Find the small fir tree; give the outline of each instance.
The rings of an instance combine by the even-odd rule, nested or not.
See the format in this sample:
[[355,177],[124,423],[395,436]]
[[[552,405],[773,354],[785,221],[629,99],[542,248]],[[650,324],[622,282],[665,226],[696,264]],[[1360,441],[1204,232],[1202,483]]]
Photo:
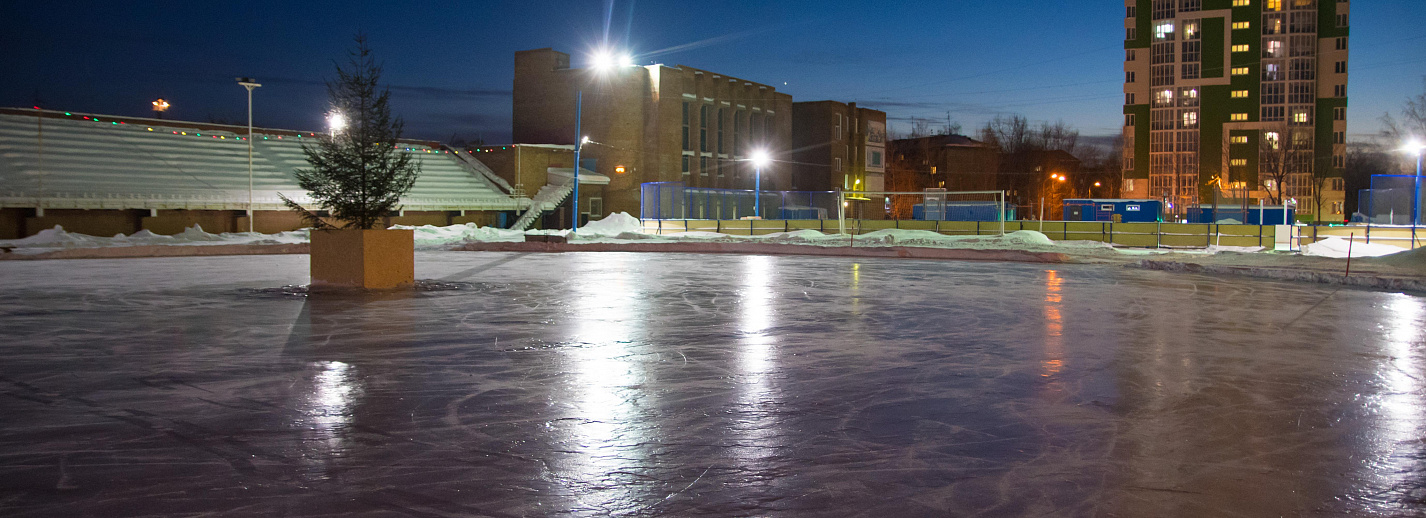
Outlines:
[[[341,228],[372,229],[390,213],[400,209],[399,198],[411,189],[420,173],[420,163],[412,161],[411,155],[397,150],[404,123],[399,117],[393,119],[389,105],[390,89],[377,89],[382,69],[375,61],[363,35],[357,35],[355,49],[350,51],[347,65],[336,64],[337,81],[326,83],[333,113],[346,120],[345,126],[321,136],[315,146],[303,146],[304,153],[312,168],[295,171],[299,186],[308,191],[319,207],[329,212],[334,219],[344,222]],[[286,196],[279,195],[284,203],[315,229],[331,229],[336,228]]]

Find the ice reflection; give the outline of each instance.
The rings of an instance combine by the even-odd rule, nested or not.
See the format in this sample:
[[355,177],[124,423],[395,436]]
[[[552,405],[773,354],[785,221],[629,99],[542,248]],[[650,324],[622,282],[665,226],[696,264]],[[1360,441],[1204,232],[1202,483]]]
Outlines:
[[564,399],[574,406],[575,413],[567,440],[574,443],[567,449],[577,455],[568,471],[557,475],[570,478],[575,487],[574,496],[582,508],[617,512],[639,498],[633,492],[637,485],[623,479],[639,471],[644,462],[648,428],[636,415],[645,375],[641,358],[630,348],[642,332],[640,320],[647,313],[642,303],[641,283],[631,277],[627,254],[600,255],[599,276],[585,276],[572,282],[572,309],[576,346],[566,349],[566,361],[571,374]]
[[1417,350],[1423,343],[1422,326],[1426,324],[1426,308],[1420,298],[1397,293],[1387,302],[1384,356],[1378,366],[1378,378],[1382,391],[1375,404],[1379,419],[1374,446],[1377,450],[1372,469],[1383,487],[1393,492],[1410,491],[1423,482],[1419,479],[1422,471],[1422,412],[1426,405],[1423,393],[1421,358]]
[[1044,316],[1045,320],[1045,348],[1041,376],[1049,379],[1063,370],[1064,366],[1063,321],[1062,286],[1064,281],[1056,270],[1047,270],[1045,282]]
[[776,338],[769,331],[775,327],[776,316],[772,280],[773,258],[765,256],[749,256],[743,259],[742,284],[739,300],[739,329],[740,333],[739,362],[740,393],[735,431],[740,437],[739,446],[732,451],[744,466],[755,469],[766,459],[774,454],[773,449],[779,446],[775,441],[780,434],[776,412],[780,396],[772,381],[776,368]]
[[306,473],[312,480],[331,479],[330,469],[334,461],[347,456],[349,451],[348,438],[356,403],[363,391],[355,368],[349,364],[337,361],[324,361],[311,364],[315,372],[311,377],[311,390],[304,402],[301,422],[297,423],[304,431],[305,458],[309,461]]

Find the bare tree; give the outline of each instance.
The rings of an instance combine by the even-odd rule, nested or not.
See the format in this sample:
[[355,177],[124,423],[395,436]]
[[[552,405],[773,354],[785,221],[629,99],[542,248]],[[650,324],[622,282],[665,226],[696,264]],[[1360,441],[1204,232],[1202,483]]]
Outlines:
[[1426,137],[1426,79],[1423,79],[1423,92],[1406,100],[1402,108],[1399,119],[1389,114],[1384,114],[1382,118],[1383,128],[1381,135],[1392,144],[1402,143],[1413,138],[1421,139]]
[[1259,180],[1264,186],[1268,194],[1269,201],[1274,204],[1282,204],[1284,188],[1289,172],[1290,153],[1289,149],[1288,126],[1284,123],[1270,125],[1261,132],[1259,140]]

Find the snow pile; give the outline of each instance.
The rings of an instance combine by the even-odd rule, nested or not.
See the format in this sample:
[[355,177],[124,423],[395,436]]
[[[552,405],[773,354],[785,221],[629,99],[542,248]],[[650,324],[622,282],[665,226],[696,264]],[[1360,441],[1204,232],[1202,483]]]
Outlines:
[[1396,246],[1373,243],[1369,244],[1362,241],[1351,241],[1335,237],[1329,237],[1323,240],[1303,246],[1301,250],[1301,255],[1334,258],[1348,258],[1349,248],[1352,257],[1377,257],[1400,253],[1406,250]]
[[389,228],[394,229],[412,230],[416,248],[425,250],[447,248],[453,245],[469,242],[524,242],[524,233],[517,230],[503,229],[492,227],[481,227],[473,223],[466,223],[442,227],[431,225],[414,226],[398,225]]
[[639,219],[632,216],[626,212],[620,212],[609,215],[602,219],[590,222],[580,228],[576,235],[578,237],[613,237],[625,234],[642,234],[642,224]]
[[100,237],[68,232],[59,226],[41,231],[33,236],[12,240],[0,240],[0,247],[13,248],[22,253],[39,253],[59,249],[82,248],[98,248],[132,246],[177,245],[269,244],[281,244],[304,243],[309,240],[306,230],[271,234],[249,233],[233,233],[213,234],[202,230],[201,226],[196,224],[175,235],[160,235],[147,230],[138,231],[131,235],[117,234],[111,237]]
[[[1392,266],[1426,271],[1426,247],[1387,255],[1372,259],[1370,262]],[[1353,251],[1355,256],[1355,247]]]

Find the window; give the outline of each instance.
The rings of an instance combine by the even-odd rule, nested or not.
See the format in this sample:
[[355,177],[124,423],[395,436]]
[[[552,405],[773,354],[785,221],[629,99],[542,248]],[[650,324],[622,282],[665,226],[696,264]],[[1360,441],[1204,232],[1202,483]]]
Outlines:
[[1131,93],[1126,93],[1125,104],[1128,105],[1135,105],[1135,94]]
[[1248,136],[1232,136],[1230,140],[1231,144],[1248,144]]
[[1284,120],[1285,116],[1285,107],[1281,106],[1264,106],[1261,110],[1261,121],[1266,122],[1279,122]]
[[1334,155],[1333,159],[1333,163],[1334,167],[1341,168],[1345,167],[1345,157],[1342,155]]
[[[709,109],[708,105],[701,105],[700,110],[700,131],[699,150],[702,152],[709,152],[708,141],[708,129]],[[706,172],[700,170],[702,174],[706,175]]]
[[1282,81],[1285,77],[1282,63],[1263,63],[1262,80],[1265,81]]
[[1347,38],[1343,37],[1338,37],[1340,38],[1336,38],[1335,45],[1335,50],[1347,50]]
[[1233,45],[1231,48],[1232,52],[1248,52],[1251,50],[1250,45],[1243,44],[1241,45]]
[[1344,178],[1330,178],[1330,185],[1329,189],[1334,190],[1345,190],[1345,182]]
[[1132,41],[1137,39],[1136,28],[1130,27],[1132,28],[1126,28],[1126,40]]
[[1182,31],[1185,40],[1199,40],[1201,36],[1201,20],[1189,20],[1184,22]]
[[834,141],[838,140],[842,140],[842,114],[835,114],[835,122],[832,133],[832,138]]
[[1345,132],[1333,132],[1333,144],[1345,144]]
[[1230,119],[1232,121],[1248,121],[1248,113],[1232,113]]
[[1125,120],[1124,125],[1127,127],[1131,127],[1135,126],[1136,118],[1135,114],[1125,114]]
[[1337,14],[1336,19],[1336,23],[1337,27],[1341,28],[1348,27],[1349,15],[1347,14]]
[[1231,69],[1231,74],[1237,76],[1245,75],[1249,75],[1250,72],[1249,67],[1235,67]]
[[1283,9],[1282,0],[1264,0],[1263,9],[1265,11],[1282,11]]
[[869,152],[868,163],[869,166],[875,168],[879,168],[883,166],[883,153],[880,151],[873,150]]
[[833,158],[833,172],[842,172],[842,158]]
[[1315,102],[1315,83],[1307,82],[1295,82],[1290,84],[1288,94],[1288,103],[1293,104],[1309,104]]
[[1230,165],[1239,167],[1248,165],[1246,159],[1239,158],[1230,160]]
[[1175,60],[1175,45],[1172,43],[1161,43],[1154,44],[1151,50],[1151,63],[1156,64],[1173,63]]
[[[688,102],[682,102],[682,150],[691,150],[690,133],[690,107]],[[687,167],[684,168],[685,174],[687,171]]]
[[1201,8],[1201,4],[1202,0],[1181,0],[1180,5],[1180,12],[1190,12],[1199,11]]
[[1135,72],[1131,71],[1126,72],[1125,81],[1127,83],[1135,83]]
[[1199,79],[1201,72],[1201,63],[1186,63],[1182,65],[1182,73],[1181,77],[1184,79]]
[[1345,121],[1346,117],[1345,113],[1347,108],[1341,107],[1336,107],[1333,111],[1333,120],[1338,121]]
[[1231,98],[1249,98],[1249,90],[1235,90],[1231,92]]
[[[1344,202],[1332,202],[1332,214],[1339,215],[1343,214],[1343,206]],[[1338,167],[1344,167],[1339,165]]]
[[721,154],[726,153],[725,142],[725,128],[724,124],[725,114],[725,110],[721,108],[717,111],[718,115],[716,127],[717,127],[717,152]]
[[1126,6],[1126,18],[1136,18],[1136,6]]
[[1240,22],[1234,22],[1232,25],[1232,29],[1251,29],[1251,22],[1247,21],[1242,21]]
[[1233,0],[1232,7],[1244,7],[1250,5],[1250,0]]
[[1280,148],[1281,136],[1278,132],[1265,132],[1263,135],[1263,141],[1268,149],[1276,150]]
[[716,159],[712,161],[713,165],[713,168],[716,172],[716,176],[720,178],[724,177],[724,162]]
[[1127,49],[1126,52],[1126,61],[1136,61],[1136,53],[1134,49]]
[[1174,80],[1176,68],[1173,64],[1161,65],[1153,66],[1151,71],[1153,76],[1151,82],[1152,86],[1157,86],[1170,85],[1174,84]]
[[1334,85],[1334,97],[1347,97],[1346,90],[1346,85]]
[[1180,129],[1194,129],[1198,127],[1198,112],[1191,110],[1181,110],[1181,120]]
[[1175,34],[1175,26],[1172,20],[1157,22],[1154,27],[1154,41],[1170,41],[1174,40]]
[[1312,123],[1311,111],[1309,108],[1299,107],[1294,107],[1292,110],[1292,114],[1290,122],[1294,125],[1307,125]]
[[743,136],[743,111],[739,110],[734,112],[734,116],[732,142],[733,154],[736,156],[741,156],[741,151],[742,149],[740,141]]
[[682,156],[682,176],[690,176],[690,156]]
[[1268,14],[1263,16],[1262,34],[1268,35],[1287,34],[1285,14]]
[[1263,57],[1268,58],[1281,58],[1286,56],[1285,42],[1279,38],[1266,41],[1263,48]]
[[1290,32],[1296,34],[1304,34],[1315,33],[1317,30],[1317,21],[1318,13],[1314,11],[1306,12],[1292,12],[1291,17]]
[[1347,73],[1347,65],[1346,61],[1337,61],[1334,67],[1335,73],[1342,74]]
[[1309,58],[1292,59],[1289,66],[1289,72],[1288,79],[1294,81],[1313,81],[1316,79],[1315,72],[1315,66],[1316,60]]
[[706,177],[709,176],[708,157],[706,156],[700,156],[699,159],[700,176]]
[[1185,107],[1195,107],[1199,105],[1199,93],[1196,87],[1179,88],[1179,100],[1178,105]]
[[593,218],[600,218],[604,216],[603,202],[602,197],[592,197],[588,199],[588,214]]

